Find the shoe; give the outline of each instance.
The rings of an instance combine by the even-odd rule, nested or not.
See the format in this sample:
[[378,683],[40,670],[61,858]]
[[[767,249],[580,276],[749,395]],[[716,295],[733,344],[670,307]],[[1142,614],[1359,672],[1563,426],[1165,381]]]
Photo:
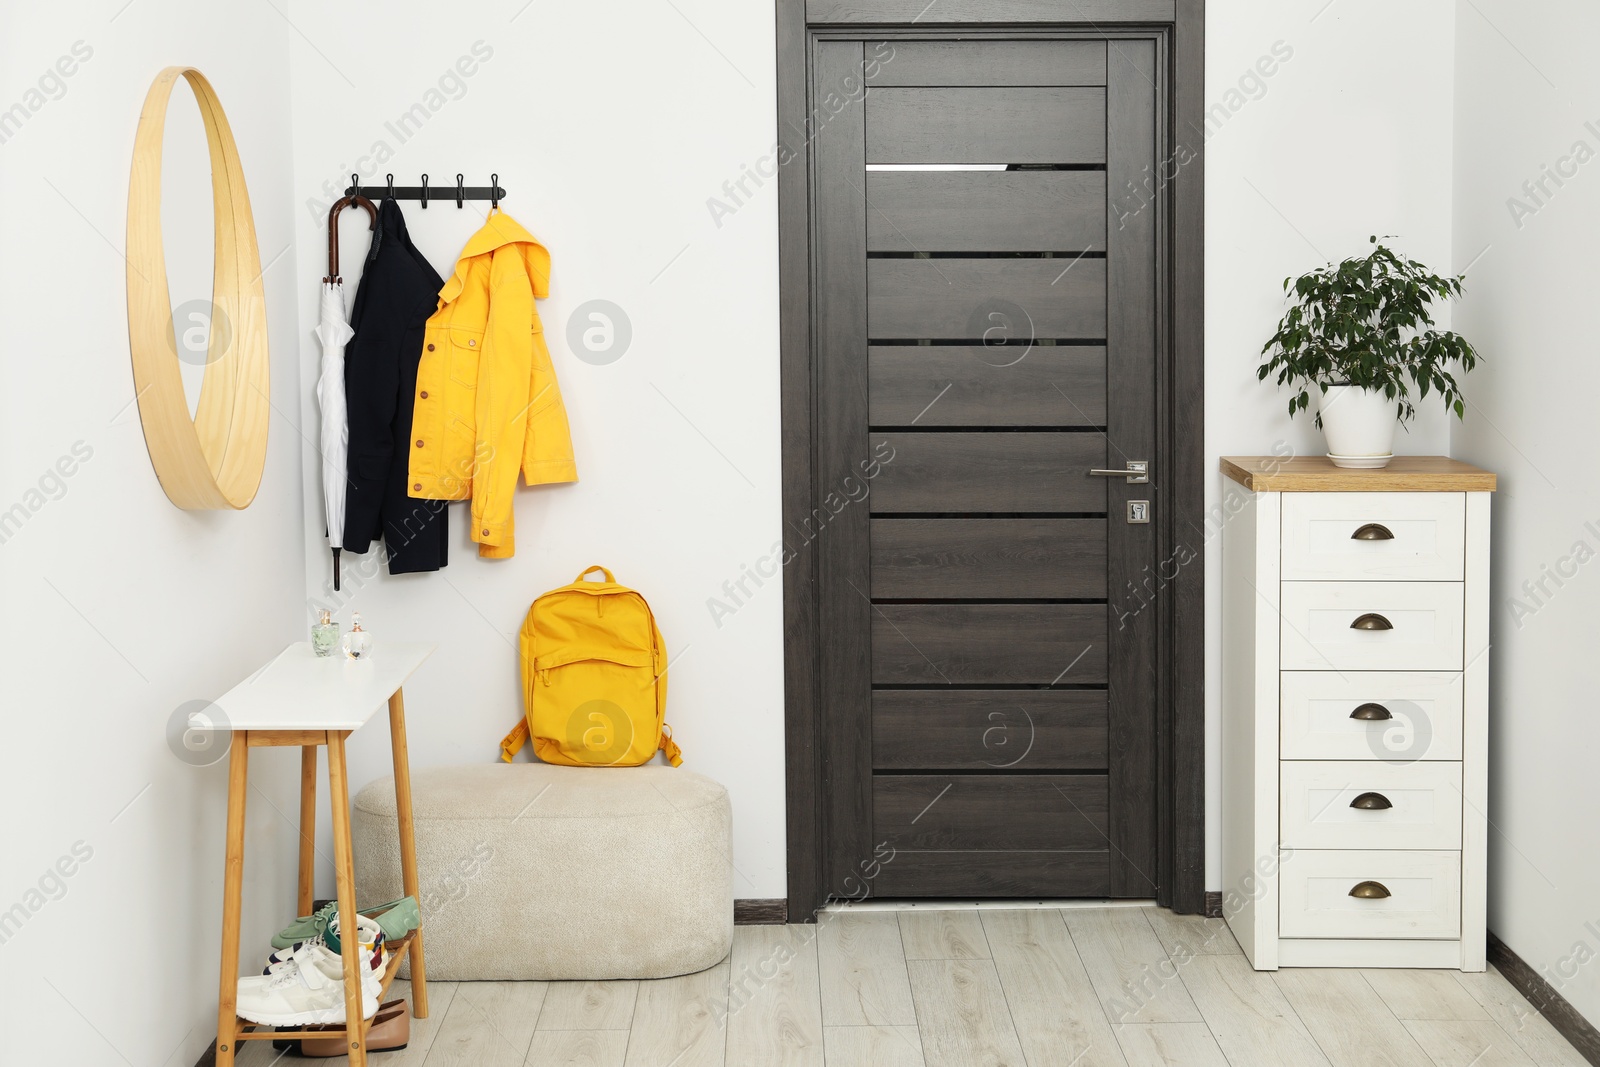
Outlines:
[[[275,966],[287,962],[302,945],[315,944],[324,946],[336,956],[342,952],[339,921],[336,914],[331,916],[321,931],[291,946],[278,948],[270,954],[264,974],[270,973]],[[386,938],[379,923],[358,913],[357,918],[358,938],[363,951],[377,948],[380,952]],[[382,969],[375,964],[376,969]]]
[[416,897],[408,896],[393,902],[366,910],[363,914],[373,917],[378,923],[383,931],[385,940],[392,941],[399,940],[420,926],[420,909]]
[[[415,898],[409,896],[358,911],[361,915],[378,918],[386,940],[396,940],[420,924],[420,911]],[[282,931],[272,937],[271,944],[275,949],[290,948],[296,943],[308,940],[322,933],[338,909],[337,901],[330,901],[312,915],[299,917]]]
[[[320,944],[306,943],[298,950],[289,964],[269,974],[239,978],[236,1010],[239,1017],[261,1025],[285,1026],[346,1023],[342,958]],[[361,980],[361,1007],[363,1020],[377,1014],[381,981],[369,972]]]
[[[382,1004],[365,1038],[368,1052],[397,1051],[407,1048],[409,1040],[409,1010],[407,1002],[403,999]],[[336,1057],[348,1054],[348,1039],[343,1037],[335,1038],[318,1038],[313,1036],[316,1031],[308,1031],[306,1037],[296,1042],[300,1055],[312,1058]]]

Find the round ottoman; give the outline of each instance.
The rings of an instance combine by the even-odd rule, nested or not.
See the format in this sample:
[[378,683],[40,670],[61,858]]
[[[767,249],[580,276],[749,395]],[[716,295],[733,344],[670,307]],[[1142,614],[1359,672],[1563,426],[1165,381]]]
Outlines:
[[[411,777],[427,976],[439,980],[588,980],[661,978],[704,970],[727,956],[733,937],[731,806],[724,786],[694,772],[672,767],[588,768],[499,763],[417,770]],[[384,901],[402,896],[394,780],[388,776],[363,787],[352,805],[357,901]]]

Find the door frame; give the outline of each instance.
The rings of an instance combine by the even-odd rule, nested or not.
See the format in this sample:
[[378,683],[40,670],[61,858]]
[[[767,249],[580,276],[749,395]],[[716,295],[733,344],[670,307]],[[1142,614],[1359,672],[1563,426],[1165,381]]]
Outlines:
[[809,73],[813,44],[821,38],[876,36],[1094,36],[1153,39],[1166,81],[1165,107],[1158,117],[1160,167],[1152,197],[1158,220],[1158,363],[1155,510],[1159,566],[1149,607],[1157,614],[1158,672],[1156,720],[1157,902],[1182,914],[1205,911],[1204,818],[1204,659],[1204,0],[808,0],[776,0],[782,493],[787,565],[784,579],[786,796],[789,921],[807,923],[828,900],[824,883],[827,836],[822,799],[822,718],[818,707],[820,651],[816,537],[821,536],[812,517],[823,496],[815,477],[812,233]]

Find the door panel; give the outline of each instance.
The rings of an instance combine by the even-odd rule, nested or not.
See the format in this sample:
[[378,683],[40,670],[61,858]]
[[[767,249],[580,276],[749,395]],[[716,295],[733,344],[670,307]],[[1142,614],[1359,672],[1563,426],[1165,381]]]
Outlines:
[[1105,466],[1105,440],[1099,433],[957,432],[949,433],[874,433],[871,440],[894,450],[872,485],[870,500],[872,512],[1003,512],[1016,513],[1105,512],[1107,491],[1104,480],[1085,478],[1084,471]]
[[1104,775],[1058,775],[1002,776],[953,774],[919,775],[878,775],[874,780],[874,835],[907,850],[1075,850],[1103,848],[1106,840],[1107,784]]
[[[1156,507],[1162,471],[1142,485],[1089,472],[1156,457],[1157,211],[1123,201],[1157,170],[1157,101],[1163,79],[1152,40],[1065,40],[894,41],[895,59],[878,61],[865,99],[818,128],[812,159],[813,266],[817,279],[814,333],[816,473],[818,487],[871,485],[829,516],[817,546],[825,856],[831,891],[858,895],[863,870],[875,896],[1155,896],[1156,620],[1165,609],[1156,582],[1155,523],[1129,523],[1129,500]],[[863,76],[863,41],[816,40],[812,84],[832,85]],[[866,170],[870,164],[928,165],[924,170]],[[994,166],[979,172],[936,168],[977,163]]]
[[998,851],[988,850],[926,851],[898,850],[890,862],[881,864],[871,886],[874,895],[887,898],[906,897],[1067,897],[1104,896],[1111,877],[1109,851],[1103,848],[1079,851]]
[[872,86],[953,86],[960,85],[1099,86],[1105,84],[1107,51],[1105,41],[899,41],[868,43],[868,55],[892,57],[877,64],[867,82]]
[[[1173,560],[1157,561],[1156,525],[1126,522],[1128,501],[1155,497],[1153,487],[1111,478],[1108,482],[1108,582],[1114,602],[1135,610],[1113,612],[1117,645],[1108,675],[1112,751],[1119,753],[1111,768],[1111,838],[1118,843],[1112,858],[1112,894],[1155,897],[1156,816],[1156,731],[1157,621],[1164,602],[1158,576]],[[1130,204],[1125,193],[1113,193],[1108,208],[1107,284],[1108,290],[1108,440],[1114,443],[1116,459],[1156,456],[1157,326],[1156,208],[1138,209],[1139,199]],[[1137,41],[1120,44],[1108,58],[1108,190],[1138,190],[1156,171],[1156,88],[1159,78],[1152,41]],[[1155,602],[1155,610],[1142,610],[1147,599]],[[1195,758],[1186,751],[1172,759]]]
[[873,683],[880,685],[1105,684],[1107,620],[1104,604],[917,604],[875,603],[871,630]]
[[869,252],[1073,252],[1104,249],[1106,226],[1106,177],[1104,171],[871,171],[866,176]]
[[1006,519],[960,518],[952,519],[873,519],[871,525],[872,559],[872,597],[889,599],[934,598],[940,599],[1019,598],[1105,599],[1106,591],[1105,520],[1096,519]]
[[[999,324],[1020,331],[1023,339],[1097,339],[1107,336],[1107,272],[1105,259],[1028,259],[871,259],[868,264],[869,324],[872,339],[954,339],[982,341]],[[1013,309],[1020,308],[1022,315],[1016,324],[995,317]]]
[[981,690],[896,689],[873,692],[873,765],[875,770],[955,770],[1027,773],[1043,770],[1105,770],[1107,766],[1107,709],[1105,693],[1089,690]]
[[1095,164],[1106,162],[1106,90],[1098,87],[874,88],[866,96],[866,161],[870,164],[940,163]]
[[903,427],[915,424],[928,428],[985,426],[1075,428],[1086,429],[1106,425],[1106,351],[1102,345],[1006,345],[874,345],[868,349],[869,417],[875,427]]

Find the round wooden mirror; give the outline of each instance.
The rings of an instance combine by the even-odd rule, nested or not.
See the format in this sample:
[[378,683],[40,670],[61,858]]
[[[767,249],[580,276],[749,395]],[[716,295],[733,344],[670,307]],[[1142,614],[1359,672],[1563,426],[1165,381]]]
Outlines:
[[[148,451],[162,487],[174,505],[188,510],[244,508],[254,499],[264,469],[269,415],[269,360],[259,252],[246,184],[231,130],[218,97],[207,79],[195,68],[172,66],[159,73],[145,99],[136,138],[129,192],[126,249],[130,349],[139,410]],[[215,241],[212,305],[227,329],[211,329],[197,411],[190,418],[178,356],[161,227],[161,168],[166,114],[173,87],[180,76],[187,81],[199,105],[210,153]]]

